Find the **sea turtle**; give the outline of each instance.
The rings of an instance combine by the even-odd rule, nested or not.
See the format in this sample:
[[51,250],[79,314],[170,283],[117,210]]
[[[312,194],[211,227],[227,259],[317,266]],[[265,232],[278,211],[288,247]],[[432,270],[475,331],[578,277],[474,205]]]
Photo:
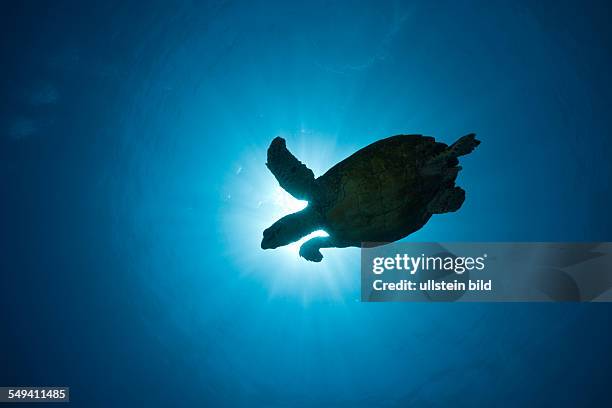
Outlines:
[[263,232],[262,249],[272,249],[292,243],[320,228],[330,236],[311,238],[300,247],[299,255],[310,261],[319,262],[323,259],[320,248],[361,246],[364,242],[383,243],[396,241],[420,229],[429,219],[431,215],[457,211],[465,200],[465,191],[454,184],[460,169],[458,157],[470,153],[480,142],[470,133],[449,146],[430,137],[421,135],[397,135],[374,142],[335,165],[322,176],[315,178],[313,172],[290,153],[283,138],[277,136],[271,143],[267,152],[267,166],[282,187],[297,199],[309,201],[308,206],[303,210],[283,217]]

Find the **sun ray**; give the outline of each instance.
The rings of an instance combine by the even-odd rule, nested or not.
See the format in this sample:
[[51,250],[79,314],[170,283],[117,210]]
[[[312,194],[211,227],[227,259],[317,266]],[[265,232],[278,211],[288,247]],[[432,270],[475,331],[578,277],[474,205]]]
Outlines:
[[[341,300],[343,291],[355,288],[359,280],[359,258],[354,249],[323,249],[324,258],[320,263],[309,262],[299,256],[299,247],[307,240],[317,236],[328,236],[327,232],[321,230],[315,231],[291,244],[274,250],[261,250],[260,245],[263,230],[283,216],[302,210],[309,204],[305,201],[298,200],[282,189],[264,165],[266,156],[265,149],[261,148],[243,152],[242,159],[229,170],[223,195],[224,205],[222,211],[223,229],[228,256],[242,272],[243,276],[257,279],[266,287],[270,296],[294,296],[302,299],[305,305],[317,298]],[[312,134],[308,134],[309,144],[288,135],[288,146],[296,156],[310,167],[318,176],[324,170],[342,158],[330,137],[317,137],[315,141]],[[308,147],[314,145],[318,146],[316,151]]]

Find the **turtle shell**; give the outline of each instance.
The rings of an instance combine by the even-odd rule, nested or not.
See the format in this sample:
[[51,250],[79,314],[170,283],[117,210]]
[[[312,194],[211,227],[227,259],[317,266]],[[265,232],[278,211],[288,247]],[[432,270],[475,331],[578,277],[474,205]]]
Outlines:
[[337,164],[316,180],[319,199],[317,205],[324,221],[326,230],[338,240],[349,243],[370,242],[386,242],[399,239],[421,228],[431,216],[427,209],[427,205],[444,184],[442,176],[437,174],[423,176],[419,170],[432,158],[446,149],[447,144],[436,142],[434,138],[420,135],[397,135],[376,142],[360,150]]

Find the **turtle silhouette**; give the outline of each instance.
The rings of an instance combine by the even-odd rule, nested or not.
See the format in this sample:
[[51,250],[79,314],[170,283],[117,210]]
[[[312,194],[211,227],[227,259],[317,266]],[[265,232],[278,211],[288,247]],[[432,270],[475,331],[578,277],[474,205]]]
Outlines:
[[398,240],[422,228],[432,215],[457,211],[465,201],[465,191],[454,184],[460,168],[458,157],[471,153],[480,143],[473,134],[468,134],[449,146],[430,137],[421,135],[397,135],[377,141],[363,148],[337,164],[317,179],[311,170],[290,153],[283,138],[277,137],[271,142],[267,152],[267,166],[283,189],[299,200],[308,200],[308,206],[303,210],[283,217],[263,232],[262,249],[272,249],[292,243],[316,230],[325,230],[330,236],[311,238],[300,247],[299,255],[310,261],[319,262],[323,259],[320,248],[342,248],[355,246],[359,247],[364,243],[386,243]]

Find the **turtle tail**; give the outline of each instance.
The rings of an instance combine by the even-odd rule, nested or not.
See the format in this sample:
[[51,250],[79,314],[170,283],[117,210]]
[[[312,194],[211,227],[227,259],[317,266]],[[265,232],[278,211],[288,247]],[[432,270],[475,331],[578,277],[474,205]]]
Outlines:
[[480,141],[475,138],[475,134],[473,133],[467,135],[460,138],[448,148],[448,152],[449,156],[453,157],[457,157],[469,154],[480,144]]

